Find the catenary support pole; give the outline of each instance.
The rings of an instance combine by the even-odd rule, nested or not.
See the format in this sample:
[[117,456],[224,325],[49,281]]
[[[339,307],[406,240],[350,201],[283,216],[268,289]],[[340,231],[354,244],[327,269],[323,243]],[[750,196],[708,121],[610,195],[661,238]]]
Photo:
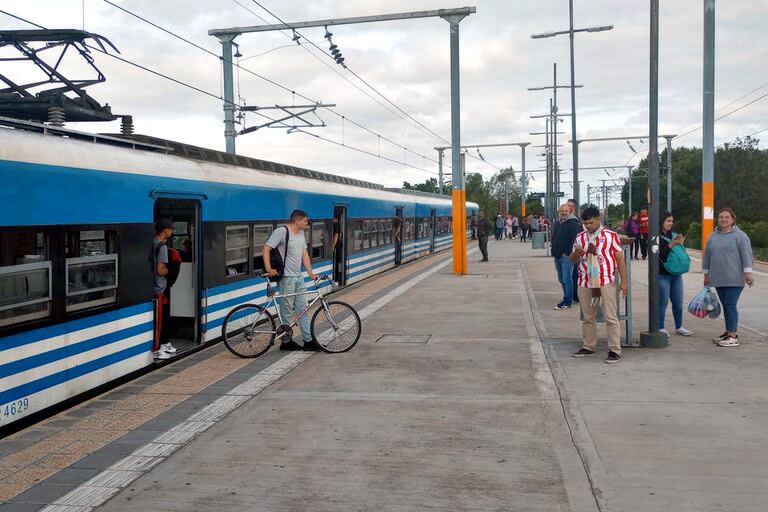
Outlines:
[[[527,143],[523,143],[525,144],[520,144],[521,152],[521,166],[522,170],[521,185],[521,212],[523,219],[526,215],[526,208],[527,188],[526,165],[525,166],[526,149]],[[522,219],[521,221],[520,221],[522,226]]]
[[460,63],[459,40],[459,24],[464,16],[455,15],[446,17],[450,27],[450,48],[451,102],[452,185],[453,217],[453,266],[454,274],[463,275],[467,270],[466,243],[466,195],[461,153],[460,112]]
[[715,0],[704,0],[704,42],[703,85],[703,132],[702,167],[702,251],[705,247],[708,239],[714,228],[714,198],[715,194],[714,173],[714,96],[715,74]]
[[579,212],[580,196],[579,173],[579,146],[576,127],[575,79],[574,42],[574,29],[573,0],[569,0],[570,46],[570,64],[571,86],[570,92],[571,96],[571,104],[572,152],[572,178],[574,190],[574,198],[576,202],[576,211]]
[[666,137],[667,147],[667,161],[666,165],[667,169],[667,198],[666,207],[667,211],[672,212],[672,144],[671,137]]
[[649,134],[648,173],[650,197],[649,214],[648,286],[649,290],[648,307],[648,313],[649,323],[647,332],[642,332],[640,336],[642,345],[652,347],[664,347],[668,345],[668,336],[659,331],[659,285],[658,281],[659,265],[658,243],[660,230],[659,219],[660,215],[658,139],[658,115],[659,53],[658,49],[659,39],[659,0],[650,0],[650,67],[649,74],[650,80],[649,89],[650,93],[649,104]]
[[224,121],[225,131],[224,129],[226,152],[229,154],[236,154],[235,138],[236,134],[235,125],[235,109],[234,96],[232,43],[234,36],[225,35],[220,37],[220,41],[222,45],[223,86],[224,90],[224,102],[223,107],[225,120]]

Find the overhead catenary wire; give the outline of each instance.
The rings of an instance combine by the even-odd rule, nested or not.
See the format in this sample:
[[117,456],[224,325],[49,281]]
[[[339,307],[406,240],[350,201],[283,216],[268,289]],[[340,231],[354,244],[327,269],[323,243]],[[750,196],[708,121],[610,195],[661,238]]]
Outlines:
[[[209,97],[235,105],[237,105],[233,102],[228,102],[221,96],[168,75],[119,56],[107,52],[95,46],[85,44],[86,47],[104,54],[122,62],[172,82]],[[348,144],[341,144],[328,138],[322,137],[302,129],[296,129],[295,131],[309,135],[325,142],[344,147],[354,151],[399,164],[403,164],[410,168],[434,175],[439,173],[426,169],[383,156],[377,154]],[[43,30],[48,30],[48,28],[36,23],[1,9],[0,13],[36,27]],[[272,121],[276,120],[264,114],[257,112],[257,114]]]
[[[196,43],[152,21],[147,18],[116,4],[110,0],[102,0],[106,3],[133,17],[138,19],[169,35],[186,43],[219,60],[222,58],[219,55]],[[417,152],[390,138],[380,134],[373,130],[337,111],[331,108],[326,108],[340,118],[371,134],[381,138],[391,144],[399,148],[426,159],[434,163],[438,163],[438,161],[432,158]],[[312,103],[316,104],[320,102],[274,80],[253,71],[237,63],[233,62],[233,64],[238,70],[242,70],[279,88],[292,94],[292,96],[298,96]],[[238,5],[242,5],[235,0]]]
[[[735,113],[740,111],[749,106],[768,97],[768,92],[732,110],[726,113],[715,118],[714,121],[718,121],[727,117]],[[695,128],[675,137],[676,140],[696,132],[702,129],[704,125]]]

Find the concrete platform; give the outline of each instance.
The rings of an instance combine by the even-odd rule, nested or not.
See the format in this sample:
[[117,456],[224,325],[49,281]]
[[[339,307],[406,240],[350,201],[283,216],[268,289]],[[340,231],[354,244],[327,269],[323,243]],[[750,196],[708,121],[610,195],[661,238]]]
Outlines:
[[[446,254],[415,263],[346,290],[344,299],[356,304],[363,318],[364,336],[351,352],[339,355],[270,353],[246,364],[217,348],[172,365],[0,443],[0,480],[8,497],[0,510],[88,511],[92,510],[231,511],[239,510],[332,511],[490,510],[509,511],[763,511],[768,500],[768,411],[764,312],[754,310],[765,301],[768,273],[756,274],[757,286],[746,293],[741,348],[716,348],[709,339],[722,331],[722,320],[697,320],[686,313],[686,325],[697,333],[691,338],[674,337],[668,349],[626,349],[620,365],[604,365],[604,341],[598,358],[572,359],[569,354],[580,346],[578,310],[552,311],[560,293],[551,257],[527,244],[506,240],[490,243],[490,263],[479,263],[472,252],[467,276],[453,277]],[[645,269],[636,264],[633,281],[636,334],[647,325]],[[700,287],[701,274],[686,275],[687,298]],[[78,439],[73,450],[52,442],[63,428],[66,439]],[[69,466],[34,473],[57,456]]]

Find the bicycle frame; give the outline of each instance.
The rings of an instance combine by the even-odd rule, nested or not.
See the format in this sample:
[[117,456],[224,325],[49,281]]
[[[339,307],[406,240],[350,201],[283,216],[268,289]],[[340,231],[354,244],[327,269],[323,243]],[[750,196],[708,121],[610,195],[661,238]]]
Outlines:
[[[285,322],[281,315],[280,300],[281,299],[303,295],[315,295],[314,299],[308,302],[307,306],[300,312],[296,316],[295,320],[288,324],[291,328],[297,325],[302,317],[304,317],[317,302],[321,301],[323,308],[328,312],[322,291],[315,282],[315,290],[305,290],[307,291],[286,294],[282,294],[278,291],[276,292],[273,288],[271,282],[267,279],[267,295],[270,300],[263,306],[268,309],[274,305],[280,325],[284,325]],[[332,318],[330,320],[333,326],[337,327]]]

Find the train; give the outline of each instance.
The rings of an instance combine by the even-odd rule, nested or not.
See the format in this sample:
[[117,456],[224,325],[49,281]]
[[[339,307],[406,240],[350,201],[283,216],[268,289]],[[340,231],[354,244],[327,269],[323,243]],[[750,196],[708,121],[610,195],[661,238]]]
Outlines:
[[[306,237],[315,274],[334,276],[325,283],[335,291],[405,263],[452,247],[452,204],[446,196],[387,189],[378,184],[145,136],[99,135],[9,118],[0,118],[0,385],[0,429],[24,419],[31,421],[64,404],[156,366],[152,353],[156,316],[149,257],[157,217],[172,218],[175,231],[169,245],[186,251],[177,280],[170,290],[169,334],[180,355],[220,340],[224,315],[241,303],[266,301],[261,250],[270,233],[298,207],[309,214]],[[392,222],[399,213],[402,219],[402,243],[394,244]],[[344,241],[338,250],[332,249],[333,222]],[[467,202],[467,233],[470,216],[479,210],[477,204]]]

